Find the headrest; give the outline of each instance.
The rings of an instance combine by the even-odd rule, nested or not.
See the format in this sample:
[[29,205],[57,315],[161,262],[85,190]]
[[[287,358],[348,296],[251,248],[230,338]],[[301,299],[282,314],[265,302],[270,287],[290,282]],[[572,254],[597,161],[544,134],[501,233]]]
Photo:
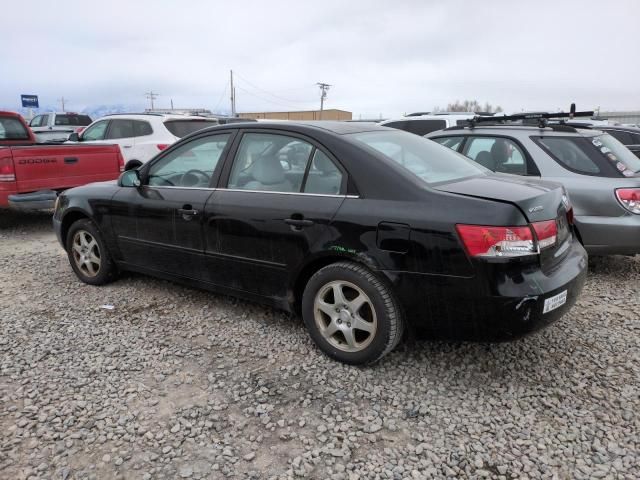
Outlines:
[[266,156],[258,159],[252,168],[251,173],[254,180],[266,185],[277,184],[283,182],[285,179],[284,169],[280,163],[279,159],[274,156]]

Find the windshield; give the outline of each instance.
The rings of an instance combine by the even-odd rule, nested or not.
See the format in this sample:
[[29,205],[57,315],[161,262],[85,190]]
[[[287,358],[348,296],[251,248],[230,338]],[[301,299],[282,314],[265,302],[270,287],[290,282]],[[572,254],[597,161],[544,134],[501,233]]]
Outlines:
[[633,174],[640,173],[640,158],[636,157],[633,153],[618,140],[608,134],[604,134],[593,138],[592,143],[604,157],[606,157],[624,176],[630,176]]
[[169,132],[176,136],[181,138],[187,135],[202,129],[213,126],[218,124],[217,120],[208,120],[204,119],[202,120],[173,120],[164,122],[165,125]]
[[26,129],[18,119],[11,117],[0,117],[0,140],[29,140],[29,135]]
[[372,131],[347,135],[362,143],[366,148],[373,149],[391,159],[428,184],[451,181],[489,172],[490,171],[463,156],[426,138],[402,131]]

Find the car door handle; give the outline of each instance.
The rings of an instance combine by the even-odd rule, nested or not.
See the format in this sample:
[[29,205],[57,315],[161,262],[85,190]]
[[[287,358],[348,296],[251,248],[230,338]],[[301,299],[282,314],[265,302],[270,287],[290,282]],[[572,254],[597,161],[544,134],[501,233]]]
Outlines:
[[284,219],[284,222],[294,228],[298,229],[311,226],[314,224],[314,221],[302,218],[303,217],[291,217],[293,218],[288,218]]
[[178,213],[184,217],[192,217],[198,215],[198,210],[187,208],[181,208],[177,210]]
[[123,145],[123,148],[132,148],[132,145]]
[[64,159],[64,163],[69,164],[74,164],[79,162],[77,161],[79,161],[77,157],[65,157]]

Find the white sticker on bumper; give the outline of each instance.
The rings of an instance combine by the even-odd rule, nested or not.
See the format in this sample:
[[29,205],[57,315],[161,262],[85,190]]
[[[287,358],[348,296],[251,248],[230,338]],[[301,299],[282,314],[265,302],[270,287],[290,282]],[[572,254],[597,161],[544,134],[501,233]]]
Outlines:
[[558,308],[566,303],[567,297],[567,290],[566,290],[552,297],[547,298],[544,302],[543,313],[547,313]]

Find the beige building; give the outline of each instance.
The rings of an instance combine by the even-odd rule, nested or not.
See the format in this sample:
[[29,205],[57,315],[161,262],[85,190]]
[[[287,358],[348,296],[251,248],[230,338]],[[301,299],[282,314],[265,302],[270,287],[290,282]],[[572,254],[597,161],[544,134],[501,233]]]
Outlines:
[[322,117],[320,117],[320,110],[304,111],[265,112],[247,112],[237,114],[241,118],[262,119],[285,120],[301,120],[305,121],[314,120],[340,120],[338,121],[352,120],[352,112],[335,109],[325,109],[322,113]]

